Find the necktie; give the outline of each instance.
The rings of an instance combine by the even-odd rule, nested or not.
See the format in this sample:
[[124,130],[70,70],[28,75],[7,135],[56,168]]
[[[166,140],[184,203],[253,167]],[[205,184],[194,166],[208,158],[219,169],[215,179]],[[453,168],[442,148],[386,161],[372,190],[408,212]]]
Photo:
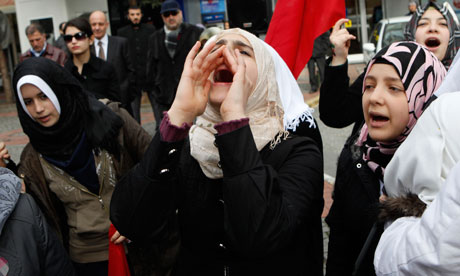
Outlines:
[[98,43],[99,49],[99,53],[98,57],[101,59],[105,60],[105,56],[104,51],[102,44],[103,44],[102,41],[99,41]]

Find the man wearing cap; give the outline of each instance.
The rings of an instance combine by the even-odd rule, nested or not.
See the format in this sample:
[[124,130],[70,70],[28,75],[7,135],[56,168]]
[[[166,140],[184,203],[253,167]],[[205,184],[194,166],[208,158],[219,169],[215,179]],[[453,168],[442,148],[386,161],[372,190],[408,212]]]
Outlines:
[[51,45],[46,42],[46,34],[42,26],[35,23],[33,23],[26,27],[25,32],[31,46],[32,47],[20,56],[20,62],[32,57],[44,57],[50,59],[63,66],[67,59],[65,52],[58,48]]
[[97,57],[106,61],[114,66],[120,84],[121,98],[122,105],[132,116],[131,102],[134,98],[136,94],[136,85],[135,74],[129,50],[128,42],[126,38],[114,36],[107,36],[107,29],[109,25],[105,14],[104,12],[98,10],[91,13],[89,20],[94,36],[94,42],[91,50]]
[[[141,7],[135,6],[130,6],[128,9],[128,18],[131,24],[123,27],[118,30],[117,34],[128,39],[130,53],[133,60],[136,76],[136,81],[137,89],[135,97],[131,104],[133,112],[133,116],[140,124],[140,106],[142,91],[144,90],[146,78],[147,56],[148,50],[147,46],[149,37],[156,31],[154,25],[141,23],[142,15]],[[152,96],[149,94],[150,101],[152,102]],[[152,108],[153,110],[153,103]]]
[[167,0],[162,4],[160,13],[164,23],[164,28],[157,30],[149,39],[149,47],[147,71],[147,87],[149,92],[152,93],[154,100],[154,114],[158,128],[163,116],[163,112],[169,110],[174,99],[176,91],[187,54],[199,38],[202,31],[200,28],[183,22],[182,12],[178,3],[173,0]]

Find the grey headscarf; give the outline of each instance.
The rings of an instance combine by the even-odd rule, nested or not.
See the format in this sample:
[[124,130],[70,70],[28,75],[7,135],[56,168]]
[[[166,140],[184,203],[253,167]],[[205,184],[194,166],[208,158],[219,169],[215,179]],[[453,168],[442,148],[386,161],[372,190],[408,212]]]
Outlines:
[[0,167],[0,236],[4,226],[8,218],[14,209],[19,198],[21,187],[21,182],[19,178],[12,172],[8,169]]

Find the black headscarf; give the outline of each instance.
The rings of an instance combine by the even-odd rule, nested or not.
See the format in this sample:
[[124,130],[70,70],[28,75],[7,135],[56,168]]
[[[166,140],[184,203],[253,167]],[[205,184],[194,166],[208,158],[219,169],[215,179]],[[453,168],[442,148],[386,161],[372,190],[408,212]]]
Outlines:
[[[64,161],[69,160],[81,139],[84,132],[92,149],[105,149],[116,156],[119,154],[118,133],[123,124],[123,120],[106,106],[88,93],[84,91],[79,82],[66,70],[55,62],[45,58],[39,57],[28,59],[18,65],[13,76],[13,82],[19,119],[24,132],[27,134],[34,149],[45,156]],[[18,98],[23,96],[17,89],[17,83],[25,75],[34,75],[44,80],[55,94],[61,108],[60,116],[58,122],[50,127],[44,127],[32,119],[25,111]]]
[[415,41],[415,35],[418,23],[418,22],[426,11],[431,7],[435,8],[435,9],[441,13],[446,20],[448,26],[450,37],[447,49],[444,57],[442,62],[448,69],[452,62],[460,46],[460,30],[456,23],[452,14],[449,10],[446,5],[442,6],[438,4],[433,2],[429,2],[424,6],[418,6],[415,12],[406,26],[405,33],[406,39],[410,41]]

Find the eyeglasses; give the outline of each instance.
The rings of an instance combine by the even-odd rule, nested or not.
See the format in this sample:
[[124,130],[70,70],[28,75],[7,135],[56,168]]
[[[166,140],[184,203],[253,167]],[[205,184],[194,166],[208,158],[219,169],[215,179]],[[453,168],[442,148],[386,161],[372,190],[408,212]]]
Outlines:
[[87,39],[87,34],[84,32],[79,32],[72,35],[64,35],[63,38],[66,43],[70,43],[74,37],[77,41],[84,40],[86,37]]
[[170,15],[175,16],[178,14],[178,11],[174,10],[175,11],[168,11],[161,14],[166,18],[168,18]]

